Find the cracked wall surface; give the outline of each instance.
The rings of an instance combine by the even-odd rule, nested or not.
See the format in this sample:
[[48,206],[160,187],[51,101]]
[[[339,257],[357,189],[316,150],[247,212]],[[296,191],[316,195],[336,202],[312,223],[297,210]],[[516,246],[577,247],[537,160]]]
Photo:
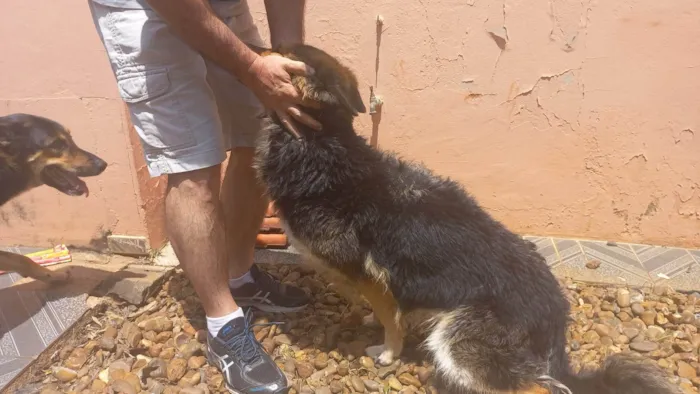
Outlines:
[[[333,53],[357,71],[367,101],[371,84],[384,101],[381,123],[376,127],[379,146],[425,162],[428,166],[463,183],[493,215],[518,232],[700,247],[700,101],[696,98],[700,82],[700,1],[680,0],[672,3],[647,0],[604,2],[589,0],[518,0],[318,1],[307,1],[307,40]],[[104,156],[111,165],[103,176],[87,181],[93,192],[89,198],[70,198],[46,189],[33,191],[0,210],[0,243],[43,244],[56,241],[88,243],[110,232],[137,235],[161,231],[162,179],[149,180],[136,148],[104,54],[85,2],[58,0],[50,3],[8,2],[0,16],[0,38],[0,65],[0,113],[27,111],[51,116],[69,125],[82,145]],[[255,18],[266,35],[263,0],[250,0]],[[368,137],[374,129],[369,115],[358,117],[357,125]],[[377,52],[376,15],[384,16],[380,48]]]
[[83,246],[100,246],[104,236],[110,233],[144,235],[145,228],[134,169],[132,150],[123,113],[123,105],[118,95],[109,66],[91,20],[87,3],[63,0],[39,4],[21,1],[4,3],[0,21],[0,114],[23,112],[50,117],[66,125],[79,145],[105,159],[109,165],[106,171],[99,177],[85,179],[90,189],[89,197],[69,197],[47,187],[35,189],[15,199],[0,209],[0,245],[48,246],[61,242]]
[[[463,183],[493,215],[518,232],[700,247],[700,101],[697,97],[700,85],[700,2],[689,0],[663,2],[648,0],[627,0],[612,2],[581,0],[485,1],[481,0],[353,1],[308,1],[306,39],[338,56],[358,72],[363,94],[368,100],[370,84],[384,100],[377,138],[380,148],[395,150]],[[375,76],[376,15],[383,16],[378,72]],[[256,20],[265,25],[263,0],[250,0]],[[369,115],[356,120],[360,128],[369,136],[373,127]]]

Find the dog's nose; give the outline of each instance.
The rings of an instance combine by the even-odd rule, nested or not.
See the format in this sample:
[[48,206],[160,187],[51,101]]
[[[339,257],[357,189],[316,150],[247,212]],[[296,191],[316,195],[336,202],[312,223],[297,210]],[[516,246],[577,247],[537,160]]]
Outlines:
[[96,176],[100,174],[107,168],[108,164],[103,160],[97,156],[89,152],[83,151],[81,150],[80,154],[82,155],[81,165],[73,169],[76,175],[80,177],[85,177]]
[[103,160],[95,156],[95,157],[92,158],[93,165],[96,169],[96,172],[99,174],[103,172],[107,167],[108,163]]

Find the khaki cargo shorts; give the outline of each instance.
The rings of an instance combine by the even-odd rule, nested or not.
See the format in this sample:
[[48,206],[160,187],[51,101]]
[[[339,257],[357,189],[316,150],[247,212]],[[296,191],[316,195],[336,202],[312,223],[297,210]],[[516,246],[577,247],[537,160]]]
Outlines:
[[[263,107],[252,92],[230,74],[204,58],[173,33],[155,11],[148,9],[127,9],[115,8],[88,1],[95,25],[105,48],[117,83],[119,93],[128,106],[131,120],[140,138],[150,176],[191,171],[217,165],[225,160],[227,150],[236,147],[252,147],[263,123],[260,117]],[[210,2],[217,14],[242,41],[259,46],[265,46],[245,1],[214,1]]]

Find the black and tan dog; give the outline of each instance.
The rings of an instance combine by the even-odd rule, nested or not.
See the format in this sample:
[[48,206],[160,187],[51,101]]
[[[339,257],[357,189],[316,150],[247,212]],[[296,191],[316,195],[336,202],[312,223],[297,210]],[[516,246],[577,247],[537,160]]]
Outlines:
[[[554,393],[629,393],[648,394],[676,392],[661,370],[624,355],[611,356],[600,370],[574,374],[565,350],[569,304],[545,262],[531,244],[492,218],[457,182],[434,174],[423,166],[373,148],[353,130],[353,117],[365,111],[354,74],[330,55],[312,46],[297,45],[275,49],[275,53],[307,63],[317,71],[310,77],[293,77],[293,82],[306,98],[319,102],[321,108],[308,110],[324,127],[319,133],[302,127],[303,139],[297,140],[284,129],[274,114],[269,114],[267,132],[262,134],[257,148],[256,167],[292,243],[351,300],[360,292],[369,302],[386,335],[377,360],[386,365],[401,354],[405,332],[420,332],[447,392],[482,393],[529,392],[544,390]],[[367,353],[379,353],[373,347]]]
[[[73,140],[68,130],[55,121],[43,117],[27,114],[13,114],[0,117],[0,207],[20,194],[42,185],[48,185],[68,195],[74,196],[87,195],[89,191],[86,185],[80,178],[99,175],[106,169],[107,163],[95,155],[79,148]],[[58,282],[68,279],[68,273],[52,271],[35,263],[28,257],[8,252],[0,251],[0,270],[16,272],[24,276],[47,282]]]

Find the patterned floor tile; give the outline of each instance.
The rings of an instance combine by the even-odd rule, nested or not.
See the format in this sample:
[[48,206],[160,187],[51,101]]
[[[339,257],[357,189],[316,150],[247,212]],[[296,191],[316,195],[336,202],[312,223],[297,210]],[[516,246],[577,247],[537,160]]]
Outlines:
[[696,262],[700,264],[700,250],[688,250],[691,255],[693,256],[696,261]]
[[583,254],[581,247],[577,240],[563,239],[553,238],[552,240],[555,246],[558,256],[558,260],[551,264],[551,267],[554,267],[567,261]]
[[[20,355],[19,350],[10,329],[11,328],[6,313],[10,313],[12,311],[4,311],[0,307],[0,355],[4,357],[17,357]],[[9,275],[0,275],[0,297],[4,289],[12,284],[12,280]]]
[[[0,328],[0,334],[3,338],[9,335],[17,348],[19,356],[37,356],[46,346],[33,315],[35,311],[26,304],[23,299],[25,295],[8,287],[1,290],[0,303],[0,309],[2,316],[0,320],[4,325]],[[7,276],[12,280],[10,284],[19,279],[19,275],[13,273],[2,275]]]
[[663,283],[668,285],[676,290],[692,292],[700,292],[700,264],[695,263],[671,277],[668,280],[659,278],[655,282],[656,284]]
[[528,239],[534,243],[537,247],[538,252],[544,257],[548,265],[551,266],[559,261],[556,249],[553,242],[551,238],[547,237],[533,237]]
[[615,267],[619,270],[644,277],[648,277],[647,271],[638,259],[633,251],[624,246],[614,245],[609,245],[605,242],[589,241],[581,241],[580,243],[585,254],[589,260],[597,260],[606,265],[610,265]]
[[595,269],[590,269],[586,267],[586,263],[591,259],[583,253],[573,254],[556,266],[551,269],[556,276],[563,277],[569,277],[577,280],[601,283],[617,284],[628,284],[634,286],[647,286],[651,285],[651,281],[647,274],[640,270],[642,274],[620,269],[617,265],[608,263],[602,259],[598,259],[602,263]]
[[634,249],[640,261],[644,267],[650,274],[654,278],[660,274],[672,277],[681,273],[693,264],[697,264],[690,253],[686,249],[659,247],[648,247],[640,245],[635,245]]
[[11,358],[0,356],[0,388],[4,387],[7,383],[11,380],[27,365],[34,359],[32,358]]
[[632,244],[622,243],[614,242],[608,241],[610,242],[605,242],[605,245],[611,247],[615,248],[619,248],[628,251],[632,251]]
[[86,304],[87,294],[80,294],[68,297],[63,296],[59,297],[53,294],[47,293],[45,295],[47,301],[46,304],[45,309],[55,316],[55,319],[61,332],[69,327],[83,315],[87,308]]
[[14,246],[16,247],[0,247],[0,250],[2,250],[15,253],[26,254],[35,252],[40,251],[47,248],[26,247],[18,246],[20,247]]
[[[19,372],[78,319],[87,307],[85,303],[86,294],[67,297],[61,297],[57,291],[20,289],[11,286],[24,277],[16,273],[5,273],[0,276],[0,389],[16,376]],[[23,254],[41,250],[42,248],[8,247],[0,247],[0,250]]]

